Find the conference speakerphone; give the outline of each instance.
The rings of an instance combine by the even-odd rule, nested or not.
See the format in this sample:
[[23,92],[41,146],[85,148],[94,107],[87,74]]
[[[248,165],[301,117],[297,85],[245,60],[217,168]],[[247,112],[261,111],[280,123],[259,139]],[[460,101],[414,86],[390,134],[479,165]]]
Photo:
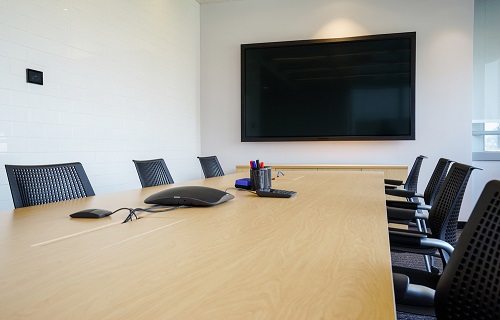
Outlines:
[[152,195],[145,199],[144,202],[148,204],[152,204],[170,206],[200,206],[204,207],[217,205],[233,199],[233,195],[217,189],[200,186],[185,186],[181,187],[170,188]]

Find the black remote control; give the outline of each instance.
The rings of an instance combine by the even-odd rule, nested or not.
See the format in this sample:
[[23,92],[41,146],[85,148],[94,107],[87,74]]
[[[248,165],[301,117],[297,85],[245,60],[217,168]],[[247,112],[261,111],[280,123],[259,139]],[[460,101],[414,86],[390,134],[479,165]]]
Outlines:
[[271,189],[267,190],[256,190],[257,195],[261,197],[265,197],[282,198],[289,198],[295,196],[297,193],[295,191],[291,191],[276,189]]

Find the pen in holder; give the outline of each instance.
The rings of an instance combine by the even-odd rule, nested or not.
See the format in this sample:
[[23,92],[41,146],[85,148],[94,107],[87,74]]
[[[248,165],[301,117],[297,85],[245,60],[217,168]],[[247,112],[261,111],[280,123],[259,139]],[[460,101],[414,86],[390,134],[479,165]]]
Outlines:
[[250,177],[252,186],[252,190],[267,190],[271,189],[272,174],[271,167],[263,167],[265,168],[255,169],[250,169]]

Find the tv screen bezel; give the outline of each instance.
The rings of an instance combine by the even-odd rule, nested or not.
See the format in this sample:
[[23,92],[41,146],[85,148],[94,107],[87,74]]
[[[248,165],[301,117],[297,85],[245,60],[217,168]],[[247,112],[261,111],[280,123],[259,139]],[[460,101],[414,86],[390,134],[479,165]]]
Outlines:
[[[241,142],[261,142],[284,141],[367,141],[390,140],[415,140],[415,88],[416,54],[416,32],[405,32],[401,33],[381,34],[341,38],[319,39],[273,42],[245,44],[241,44]],[[353,42],[357,41],[374,40],[386,40],[389,39],[410,39],[410,87],[410,135],[386,136],[381,135],[375,136],[307,136],[267,137],[263,136],[259,137],[251,136],[246,136],[246,121],[245,117],[246,103],[245,99],[246,91],[246,49],[262,48],[287,47],[301,45],[311,45],[327,43]]]

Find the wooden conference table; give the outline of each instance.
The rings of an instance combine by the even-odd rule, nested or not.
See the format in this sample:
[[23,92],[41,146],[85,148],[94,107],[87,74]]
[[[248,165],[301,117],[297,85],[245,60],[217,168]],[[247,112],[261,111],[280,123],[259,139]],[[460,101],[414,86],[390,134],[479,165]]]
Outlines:
[[[298,195],[291,199],[260,198],[247,191],[227,190],[237,197],[224,204],[209,208],[185,208],[163,213],[150,214],[126,224],[119,224],[128,213],[122,212],[103,219],[70,219],[67,214],[86,208],[144,207],[143,198],[171,186],[161,186],[20,209],[0,214],[0,319],[395,319],[395,312],[383,180],[383,174],[374,172],[319,172],[297,173],[290,172],[274,181],[272,187],[297,191]],[[183,184],[204,185],[224,190],[234,185],[235,178],[245,176],[241,173],[192,182]]]

